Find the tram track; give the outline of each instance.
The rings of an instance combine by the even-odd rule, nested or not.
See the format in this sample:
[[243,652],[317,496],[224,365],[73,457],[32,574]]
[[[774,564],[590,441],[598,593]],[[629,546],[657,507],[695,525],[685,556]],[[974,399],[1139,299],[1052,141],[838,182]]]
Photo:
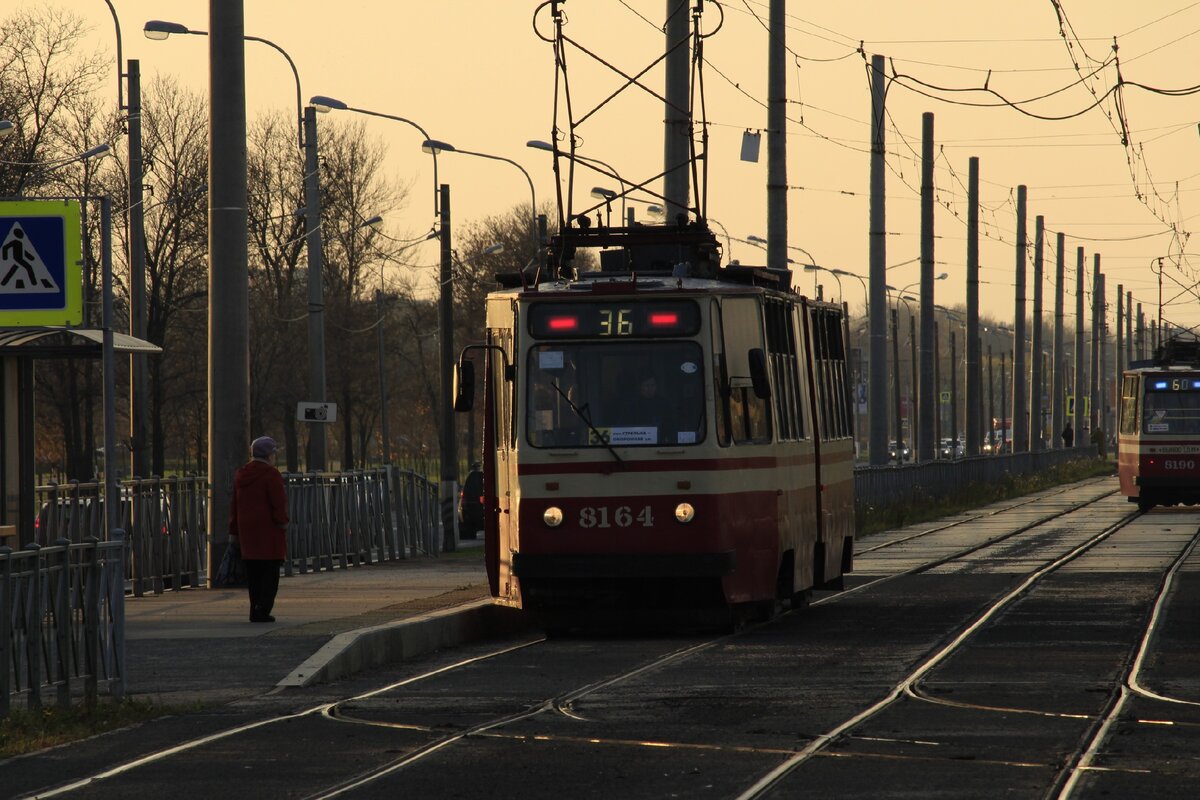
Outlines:
[[[608,676],[534,702],[520,710],[502,714],[450,733],[428,726],[358,718],[344,709],[348,705],[372,698],[485,661],[493,660],[517,651],[546,643],[544,638],[521,642],[415,675],[366,692],[230,728],[164,748],[87,777],[47,790],[29,794],[28,798],[60,797],[102,781],[125,775],[141,767],[226,739],[268,726],[314,716],[334,724],[352,724],[436,734],[437,738],[418,746],[392,760],[363,771],[308,795],[309,800],[340,797],[427,759],[470,737],[522,738],[501,730],[506,726],[550,712],[576,721],[586,721],[574,709],[575,703],[602,690],[697,655],[720,644],[773,623],[768,621],[680,648]],[[1017,529],[893,575],[888,575],[814,602],[813,606],[831,603],[904,576],[925,572],[992,546],[1098,502],[1113,494],[1107,493],[1043,517]],[[806,758],[862,719],[874,706],[829,733],[819,735],[811,745],[797,752],[772,748],[734,748],[762,753],[795,752],[783,765],[796,764],[796,758]],[[915,675],[919,678],[952,651],[945,649],[943,654],[925,662]],[[973,630],[974,626],[954,640],[958,643]],[[1100,542],[1111,533],[1096,536],[1091,542]],[[777,776],[780,780],[795,766]]]

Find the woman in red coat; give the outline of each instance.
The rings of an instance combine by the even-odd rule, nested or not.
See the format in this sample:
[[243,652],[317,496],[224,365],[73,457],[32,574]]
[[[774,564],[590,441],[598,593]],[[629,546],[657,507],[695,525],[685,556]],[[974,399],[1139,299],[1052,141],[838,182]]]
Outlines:
[[239,539],[241,552],[246,568],[250,605],[250,622],[264,623],[276,621],[271,614],[278,588],[280,564],[286,557],[286,531],[289,520],[282,475],[275,466],[277,447],[273,438],[262,436],[251,443],[252,460],[236,471],[230,514],[229,535]]

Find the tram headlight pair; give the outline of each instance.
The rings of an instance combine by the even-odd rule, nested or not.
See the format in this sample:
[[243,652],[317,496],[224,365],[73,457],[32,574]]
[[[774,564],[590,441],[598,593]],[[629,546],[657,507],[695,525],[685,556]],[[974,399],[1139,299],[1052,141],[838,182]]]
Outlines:
[[553,528],[559,526],[562,522],[564,518],[562,510],[554,505],[545,510],[543,517],[545,524],[549,527]]
[[677,505],[675,509],[675,517],[678,522],[685,524],[691,522],[695,516],[695,511],[693,506],[688,503],[684,502]]

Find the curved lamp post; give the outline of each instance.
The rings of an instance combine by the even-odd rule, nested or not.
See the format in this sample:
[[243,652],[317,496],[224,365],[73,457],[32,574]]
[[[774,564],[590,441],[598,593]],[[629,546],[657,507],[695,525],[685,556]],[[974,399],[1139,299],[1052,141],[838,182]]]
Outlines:
[[446,142],[427,138],[422,144],[422,150],[436,157],[437,153],[446,152],[458,153],[507,163],[518,169],[526,179],[531,195],[531,222],[530,233],[535,252],[539,246],[538,235],[536,196],[533,182],[527,170],[517,162],[509,158],[481,152],[460,149]]
[[[627,220],[626,200],[627,194],[634,189],[634,185],[627,181],[609,164],[597,158],[575,154],[559,150],[551,143],[541,140],[530,140],[526,142],[527,147],[562,156],[585,165],[600,173],[617,180],[621,186],[621,214],[622,224]],[[616,195],[611,198],[603,198],[610,202]],[[597,197],[593,188],[592,196]],[[595,165],[604,168],[599,169]]]

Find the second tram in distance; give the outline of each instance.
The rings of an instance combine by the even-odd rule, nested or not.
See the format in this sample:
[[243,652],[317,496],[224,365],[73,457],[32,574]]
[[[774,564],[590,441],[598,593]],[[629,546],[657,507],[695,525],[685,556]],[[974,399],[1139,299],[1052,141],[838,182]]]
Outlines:
[[[747,607],[770,615],[781,601],[802,600],[812,587],[837,586],[852,564],[854,533],[853,474],[853,414],[841,307],[805,299],[790,289],[790,273],[743,267],[716,268],[705,247],[712,234],[702,229],[681,231],[671,249],[693,253],[686,266],[591,271],[575,277],[496,290],[487,299],[487,344],[468,347],[460,361],[456,408],[469,408],[475,373],[465,357],[475,348],[486,352],[484,391],[485,554],[491,591],[500,603],[547,612],[619,607],[648,608]],[[619,241],[620,260],[636,263],[662,247],[662,231],[648,252],[638,249],[638,231],[573,231],[571,247]]]
[[1118,465],[1121,491],[1144,512],[1157,505],[1200,504],[1200,341],[1189,338],[1174,338],[1166,341],[1152,360],[1133,363],[1123,374],[1119,413]]

